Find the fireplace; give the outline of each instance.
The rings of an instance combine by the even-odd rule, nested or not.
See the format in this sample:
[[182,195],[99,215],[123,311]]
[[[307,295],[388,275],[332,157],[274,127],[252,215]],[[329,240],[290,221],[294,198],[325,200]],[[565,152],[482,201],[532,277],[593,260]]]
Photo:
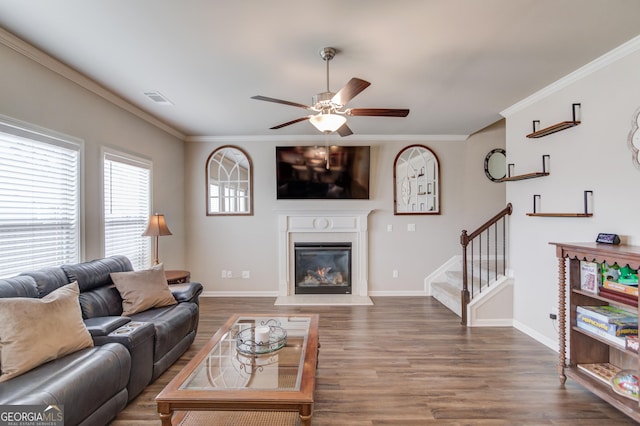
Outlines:
[[319,242],[315,243],[294,243],[294,260],[295,294],[351,294],[351,257],[352,245],[349,241],[344,243],[334,242]]
[[[279,278],[278,295],[275,305],[373,305],[368,295],[368,216],[373,210],[352,211],[348,210],[319,211],[307,210],[303,211],[278,211],[278,264]],[[350,288],[347,293],[344,285],[332,285],[332,291],[341,290],[339,294],[300,294],[296,289],[295,253],[297,245],[317,245],[343,249],[340,245],[345,243],[350,244],[350,267],[347,273],[343,273],[343,282],[348,277]],[[316,291],[326,291],[322,288],[330,286],[322,284],[312,289]]]

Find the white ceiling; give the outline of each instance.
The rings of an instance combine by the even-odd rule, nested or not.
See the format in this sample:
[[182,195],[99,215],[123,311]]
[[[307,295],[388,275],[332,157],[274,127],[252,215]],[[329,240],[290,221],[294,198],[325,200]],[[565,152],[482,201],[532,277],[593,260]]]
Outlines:
[[[408,118],[370,117],[350,117],[348,123],[355,135],[468,135],[500,119],[503,110],[640,34],[640,0],[379,0],[236,0],[232,1],[210,0],[0,0],[0,26],[82,73],[188,136],[318,135],[318,131],[306,121],[276,131],[268,128],[308,114],[304,109],[249,99],[256,94],[310,105],[312,95],[326,90],[326,69],[318,51],[328,45],[340,51],[330,65],[330,89],[335,92],[354,76],[373,83],[347,105],[356,108],[411,108]],[[142,94],[147,91],[158,91],[174,103],[173,107],[156,105]]]

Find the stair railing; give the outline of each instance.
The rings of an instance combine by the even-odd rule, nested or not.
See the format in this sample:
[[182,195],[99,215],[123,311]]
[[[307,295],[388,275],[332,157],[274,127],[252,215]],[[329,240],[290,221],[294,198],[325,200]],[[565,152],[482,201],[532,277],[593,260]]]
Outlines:
[[[476,292],[482,292],[484,278],[487,287],[490,283],[492,270],[494,282],[500,273],[505,276],[506,266],[506,216],[512,214],[512,204],[508,203],[505,208],[468,235],[467,230],[463,230],[460,237],[462,248],[462,258],[463,286],[461,292],[461,325],[467,325],[467,306],[473,298]],[[479,273],[474,274],[476,267]]]

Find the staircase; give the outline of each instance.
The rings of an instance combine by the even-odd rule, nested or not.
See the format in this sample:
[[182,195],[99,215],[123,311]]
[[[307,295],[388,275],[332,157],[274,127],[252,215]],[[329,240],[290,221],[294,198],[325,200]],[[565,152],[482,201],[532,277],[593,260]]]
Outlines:
[[[494,261],[490,263],[489,267],[480,265],[479,260],[474,260],[473,293],[477,295],[472,300],[467,307],[467,326],[512,326],[513,312],[512,308],[513,292],[513,280],[501,274],[504,264],[504,260],[498,260],[497,275]],[[449,261],[436,273],[429,276],[425,281],[429,294],[450,310],[462,318],[462,302],[463,276],[461,256],[456,256]]]
[[461,324],[469,326],[499,326],[512,325],[513,315],[513,279],[506,277],[506,216],[511,214],[513,208],[509,203],[506,208],[470,234],[464,229],[461,235],[462,255],[453,257],[432,274],[425,279],[425,287],[429,294],[461,318]]

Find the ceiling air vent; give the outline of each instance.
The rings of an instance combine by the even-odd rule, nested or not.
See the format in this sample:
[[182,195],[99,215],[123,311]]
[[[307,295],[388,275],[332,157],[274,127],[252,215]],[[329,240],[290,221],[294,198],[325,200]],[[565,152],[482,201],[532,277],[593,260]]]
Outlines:
[[145,97],[146,96],[155,103],[161,105],[173,105],[173,103],[163,95],[160,93],[156,91],[150,91],[148,92],[144,92]]

